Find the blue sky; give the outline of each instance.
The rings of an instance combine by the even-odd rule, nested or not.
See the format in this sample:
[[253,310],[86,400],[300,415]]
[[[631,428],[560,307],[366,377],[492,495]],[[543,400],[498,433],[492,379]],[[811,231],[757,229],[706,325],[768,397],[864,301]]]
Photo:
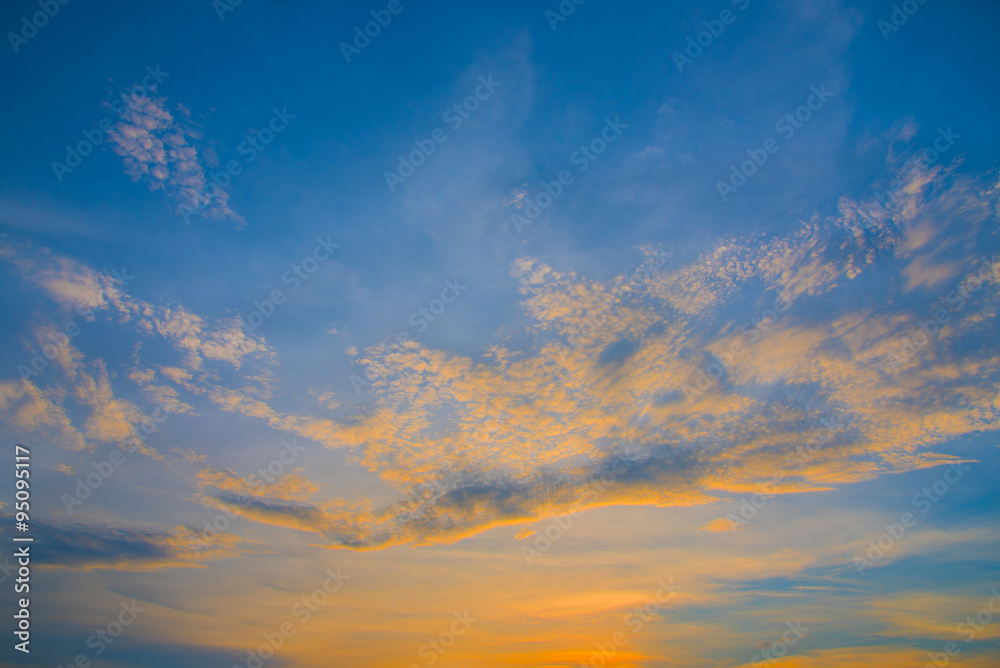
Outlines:
[[[347,62],[342,45],[390,4],[245,1],[220,14],[220,1],[169,3],[68,2],[26,41],[8,36],[2,50],[4,159],[0,166],[0,370],[3,440],[32,447],[36,648],[29,657],[4,646],[4,660],[28,665],[70,662],[92,631],[133,598],[149,608],[105,655],[109,666],[240,665],[289,614],[289,606],[339,567],[352,578],[267,661],[275,665],[430,665],[578,666],[671,576],[679,593],[607,660],[610,666],[752,666],[797,618],[812,627],[776,666],[922,665],[997,588],[997,442],[1000,366],[996,341],[998,246],[996,3],[926,1],[892,32],[893,3],[718,1],[656,4],[584,2],[553,23],[557,2],[398,4],[388,23]],[[873,567],[858,571],[856,558],[914,503],[914,496],[958,465],[971,467]],[[952,665],[994,666],[1000,632],[995,624],[977,632]],[[444,653],[423,646],[449,628],[449,614],[473,608],[478,621]],[[0,9],[0,25],[15,35],[40,6],[18,0]],[[117,453],[124,461],[82,499],[78,485]],[[775,483],[753,520],[733,527],[742,504]],[[390,188],[401,157],[435,149]],[[11,534],[13,493],[4,491],[2,534]],[[701,32],[705,47],[679,58]],[[89,154],[67,163],[67,146]],[[225,530],[202,531],[221,515]]]

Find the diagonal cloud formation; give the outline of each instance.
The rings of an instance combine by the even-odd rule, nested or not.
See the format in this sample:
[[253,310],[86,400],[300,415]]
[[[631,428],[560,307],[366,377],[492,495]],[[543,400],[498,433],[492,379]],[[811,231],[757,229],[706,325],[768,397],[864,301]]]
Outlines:
[[[199,211],[207,219],[227,220],[239,227],[245,226],[246,220],[229,206],[229,193],[215,185],[209,188],[205,168],[199,159],[197,148],[188,141],[197,135],[176,118],[167,108],[166,98],[152,94],[129,97],[120,119],[108,134],[115,153],[122,157],[126,174],[134,181],[144,181],[151,190],[164,190],[173,197],[177,204],[176,213]],[[186,114],[186,110],[178,105],[178,113]]]
[[[364,501],[326,500],[309,481],[257,492],[245,507],[233,504],[235,489],[206,474],[198,483],[215,487],[201,499],[264,523],[315,532],[331,545],[367,549],[396,544],[450,541],[493,527],[608,504],[688,505],[748,492],[787,470],[778,493],[803,492],[954,461],[931,448],[953,438],[997,428],[1000,409],[1000,355],[995,338],[1000,259],[997,236],[997,177],[960,174],[957,162],[948,167],[908,167],[892,193],[891,206],[842,199],[837,216],[811,219],[785,235],[725,239],[685,265],[649,268],[643,281],[595,281],[527,257],[514,261],[511,274],[520,284],[532,344],[521,350],[493,344],[478,360],[410,342],[369,347],[358,360],[371,369],[377,406],[338,419],[284,412],[270,401],[276,352],[229,321],[211,321],[178,306],[156,306],[130,297],[114,283],[66,261],[9,250],[1,252],[26,277],[67,307],[87,295],[145,335],[167,339],[181,357],[175,366],[136,364],[129,377],[151,392],[178,402],[181,393],[204,397],[221,408],[329,446],[352,450],[351,459],[403,493],[403,502],[376,509]],[[77,352],[59,358],[79,397],[94,399],[94,418],[83,430],[88,438],[115,438],[142,415],[111,395],[107,372],[97,360],[84,368]],[[25,424],[36,424],[42,406],[59,404],[62,390],[28,385],[4,385],[1,404]],[[592,484],[622,452],[640,457],[605,485]],[[254,377],[240,368],[251,359],[266,367]],[[69,429],[62,418],[42,426]]]
[[[518,259],[511,273],[519,280],[537,344],[530,351],[491,347],[480,361],[410,343],[369,348],[360,361],[372,370],[379,406],[345,421],[306,424],[253,402],[228,399],[231,410],[263,418],[333,447],[359,448],[355,460],[407,494],[403,502],[380,508],[273,498],[245,514],[263,522],[316,532],[334,545],[364,550],[402,543],[451,542],[485,529],[608,504],[688,505],[753,491],[783,472],[779,494],[816,490],[957,460],[930,449],[950,439],[1000,427],[1000,350],[992,335],[974,352],[962,343],[969,334],[995,332],[1000,264],[996,234],[998,191],[995,175],[976,179],[953,166],[908,170],[893,195],[893,208],[843,199],[836,217],[806,221],[798,231],[772,238],[727,239],[690,264],[676,270],[658,269],[641,287],[615,280],[607,285],[554,269],[533,258]],[[643,454],[604,485],[593,485],[621,451]],[[946,324],[925,324],[950,302]]]

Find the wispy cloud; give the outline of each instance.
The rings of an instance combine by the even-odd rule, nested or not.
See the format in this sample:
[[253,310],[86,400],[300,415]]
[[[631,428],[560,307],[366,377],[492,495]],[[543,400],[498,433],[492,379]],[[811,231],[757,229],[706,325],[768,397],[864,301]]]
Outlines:
[[[308,510],[271,504],[254,512],[273,525],[287,512],[288,526],[320,533],[337,544],[363,549],[405,542],[450,542],[484,529],[565,512],[622,447],[645,453],[642,463],[588,500],[587,506],[618,504],[689,505],[748,491],[783,469],[800,444],[820,431],[815,417],[826,414],[837,426],[819,451],[803,462],[780,488],[781,493],[820,489],[951,461],[926,446],[998,425],[1000,352],[989,346],[969,355],[956,351],[964,331],[994,327],[996,290],[984,291],[978,303],[958,313],[933,347],[900,374],[889,369],[905,338],[964,267],[978,269],[983,247],[993,247],[995,184],[939,168],[928,173],[910,173],[896,194],[901,207],[876,219],[862,219],[867,203],[842,201],[840,215],[777,238],[727,240],[686,267],[659,270],[627,304],[615,286],[556,271],[534,258],[519,259],[512,271],[521,283],[537,346],[527,351],[494,346],[478,361],[410,342],[385,355],[373,347],[361,359],[376,369],[379,406],[344,423],[281,415],[265,405],[230,392],[223,402],[234,410],[336,447],[361,448],[355,460],[407,494],[431,481],[442,492],[417,504],[419,511],[400,521],[393,506],[369,510],[320,503]],[[691,402],[685,388],[720,360],[725,372]],[[927,261],[944,268],[916,287],[905,280]],[[874,282],[888,293],[889,306],[873,310],[865,296]],[[609,303],[617,306],[599,328],[585,328],[592,313],[607,313]],[[483,439],[477,437],[492,414],[509,415]],[[781,315],[767,309],[780,294],[788,301]],[[566,335],[589,330],[576,348],[566,345]],[[991,287],[1000,282],[1000,263],[983,278]],[[851,305],[831,316],[825,302]],[[903,296],[919,287],[919,298],[902,305]],[[947,246],[930,242],[936,237],[952,239]]]
[[230,207],[228,193],[222,189],[208,184],[205,167],[192,141],[200,136],[192,128],[187,110],[178,104],[173,113],[167,109],[167,98],[153,94],[148,96],[130,96],[118,122],[108,133],[116,153],[123,158],[126,174],[134,181],[145,183],[152,190],[163,190],[176,201],[177,213],[184,211],[199,211],[204,218],[229,221],[240,227],[246,224],[245,219]]
[[[271,489],[236,509],[232,479],[212,473],[215,492],[200,498],[258,521],[317,533],[326,543],[366,549],[401,543],[450,542],[486,529],[567,512],[621,452],[639,453],[636,465],[588,497],[585,508],[617,504],[692,505],[746,492],[782,469],[799,444],[820,431],[815,418],[824,414],[837,426],[822,447],[791,475],[780,492],[822,489],[952,460],[929,450],[928,445],[997,426],[999,353],[991,344],[959,354],[963,333],[994,327],[996,291],[986,289],[955,315],[933,343],[901,367],[893,365],[907,336],[971,267],[991,266],[981,280],[993,287],[1000,279],[1000,267],[993,256],[982,266],[984,249],[995,248],[996,182],[977,178],[939,166],[924,171],[907,169],[890,210],[844,199],[836,217],[807,220],[798,230],[776,237],[729,238],[685,265],[657,267],[637,286],[618,278],[605,282],[551,268],[537,258],[521,257],[510,270],[521,286],[530,346],[520,350],[492,344],[478,360],[410,341],[386,353],[378,345],[359,354],[361,363],[374,368],[376,406],[338,418],[288,411],[272,401],[277,351],[241,330],[235,321],[207,319],[177,305],[155,305],[131,297],[113,282],[64,258],[48,258],[45,272],[29,252],[8,257],[25,278],[63,305],[92,298],[139,335],[170,342],[177,359],[136,357],[130,378],[160,398],[205,397],[221,409],[263,422],[278,430],[352,452],[351,459],[410,497],[428,482],[439,490],[401,518],[396,508],[326,498],[303,477],[286,493]],[[141,417],[137,408],[114,397],[101,362],[81,363],[81,352],[68,361],[80,374],[71,385],[93,412],[85,425],[60,427],[93,439],[116,439]],[[7,391],[21,403],[14,419],[29,420],[39,401],[61,404],[58,387],[50,399],[39,387]],[[866,297],[873,284],[885,292],[887,305],[874,309]]]

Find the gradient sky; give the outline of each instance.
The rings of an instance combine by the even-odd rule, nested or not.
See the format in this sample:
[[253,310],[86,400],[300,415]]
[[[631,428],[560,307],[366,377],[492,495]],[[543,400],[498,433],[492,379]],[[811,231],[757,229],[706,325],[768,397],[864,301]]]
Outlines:
[[[998,2],[883,2],[720,0],[716,2],[358,2],[193,0],[133,3],[68,1],[33,31],[37,2],[10,1],[0,8],[3,152],[0,168],[0,428],[5,445],[0,556],[11,553],[14,443],[32,449],[32,654],[0,649],[3,665],[68,665],[78,656],[104,667],[243,666],[280,666],[565,668],[923,666],[935,657],[961,668],[1000,665],[1000,345],[997,340],[1000,269]],[[113,643],[93,640],[125,607],[142,610]],[[15,606],[9,558],[1,571],[3,618]],[[388,24],[348,49],[374,14]]]

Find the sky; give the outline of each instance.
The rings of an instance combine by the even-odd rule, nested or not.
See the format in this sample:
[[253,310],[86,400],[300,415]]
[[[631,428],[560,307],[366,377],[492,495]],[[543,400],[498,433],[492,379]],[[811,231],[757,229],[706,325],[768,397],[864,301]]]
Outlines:
[[[0,162],[0,406],[0,572],[4,666],[165,667],[550,668],[996,666],[1000,657],[1000,345],[997,340],[1000,239],[998,4],[987,0],[624,2],[568,0],[485,2],[197,0],[134,3],[12,0],[0,7],[3,158]],[[18,551],[30,541],[30,575],[18,590]],[[30,643],[16,635],[19,609],[30,610]],[[19,488],[16,444],[31,454]]]

